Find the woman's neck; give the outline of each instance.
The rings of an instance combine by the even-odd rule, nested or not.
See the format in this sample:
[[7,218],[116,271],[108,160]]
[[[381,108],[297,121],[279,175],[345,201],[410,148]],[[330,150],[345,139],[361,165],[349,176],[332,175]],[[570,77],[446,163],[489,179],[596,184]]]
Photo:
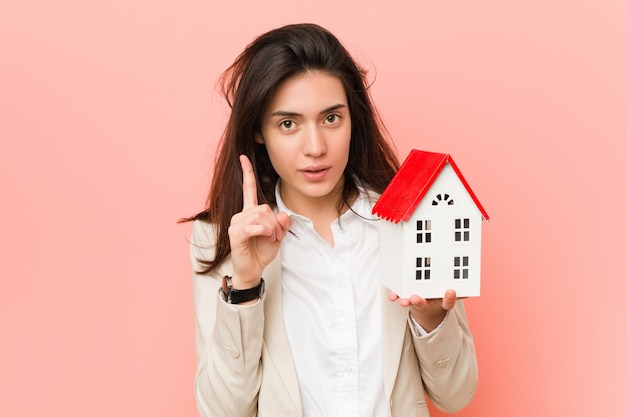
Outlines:
[[316,198],[285,199],[281,196],[285,205],[292,211],[309,219],[313,223],[313,227],[322,238],[328,242],[331,247],[334,247],[334,239],[331,228],[332,223],[352,206],[358,196],[358,192],[349,196],[347,201],[342,201],[343,193],[340,189],[339,192]]

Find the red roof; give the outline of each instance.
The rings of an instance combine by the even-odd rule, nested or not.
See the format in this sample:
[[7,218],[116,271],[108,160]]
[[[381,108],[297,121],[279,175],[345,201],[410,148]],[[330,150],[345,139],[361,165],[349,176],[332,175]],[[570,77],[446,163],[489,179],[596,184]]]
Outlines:
[[410,153],[397,172],[372,209],[372,213],[386,220],[396,223],[408,220],[446,164],[449,163],[473,200],[485,220],[489,220],[489,217],[455,163],[449,154],[433,153],[414,149]]

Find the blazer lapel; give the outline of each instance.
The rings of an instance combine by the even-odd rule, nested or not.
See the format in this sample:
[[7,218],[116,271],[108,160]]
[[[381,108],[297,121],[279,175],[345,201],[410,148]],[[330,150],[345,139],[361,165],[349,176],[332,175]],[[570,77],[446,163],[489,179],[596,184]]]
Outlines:
[[396,303],[392,303],[388,299],[389,290],[385,287],[381,285],[382,334],[382,346],[384,377],[384,386],[387,402],[390,401],[398,371],[401,356],[403,343],[407,329],[407,310],[403,308]]
[[299,390],[299,384],[295,367],[284,323],[282,296],[281,257],[279,253],[275,259],[269,264],[264,271],[265,287],[266,287],[265,298],[265,318],[264,341],[266,348],[266,352],[270,357],[272,362],[281,378],[286,391],[297,410],[301,410],[301,402]]

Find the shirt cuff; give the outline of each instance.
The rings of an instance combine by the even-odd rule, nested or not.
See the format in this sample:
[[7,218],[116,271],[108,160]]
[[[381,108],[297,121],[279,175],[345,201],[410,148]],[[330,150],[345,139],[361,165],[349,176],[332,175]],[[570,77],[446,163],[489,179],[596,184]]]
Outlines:
[[426,336],[440,329],[444,324],[448,316],[449,312],[450,311],[447,311],[445,316],[441,323],[434,329],[430,332],[428,332],[415,320],[414,319],[410,313],[409,317],[414,329],[416,334],[420,337]]

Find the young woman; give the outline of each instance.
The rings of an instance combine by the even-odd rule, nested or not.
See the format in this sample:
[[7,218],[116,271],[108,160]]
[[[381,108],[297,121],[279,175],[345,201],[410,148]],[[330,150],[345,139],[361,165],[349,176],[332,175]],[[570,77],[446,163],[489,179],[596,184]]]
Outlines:
[[198,364],[195,386],[199,412],[203,416],[300,416],[341,417],[428,416],[426,394],[438,408],[451,413],[462,408],[472,399],[477,383],[477,367],[473,342],[462,303],[451,289],[436,300],[425,300],[416,295],[404,300],[380,285],[377,223],[370,212],[373,204],[394,174],[399,164],[368,94],[364,74],[333,34],[315,24],[288,25],[261,35],[248,46],[222,77],[222,90],[232,109],[220,146],[206,210],[196,215],[191,243]]

